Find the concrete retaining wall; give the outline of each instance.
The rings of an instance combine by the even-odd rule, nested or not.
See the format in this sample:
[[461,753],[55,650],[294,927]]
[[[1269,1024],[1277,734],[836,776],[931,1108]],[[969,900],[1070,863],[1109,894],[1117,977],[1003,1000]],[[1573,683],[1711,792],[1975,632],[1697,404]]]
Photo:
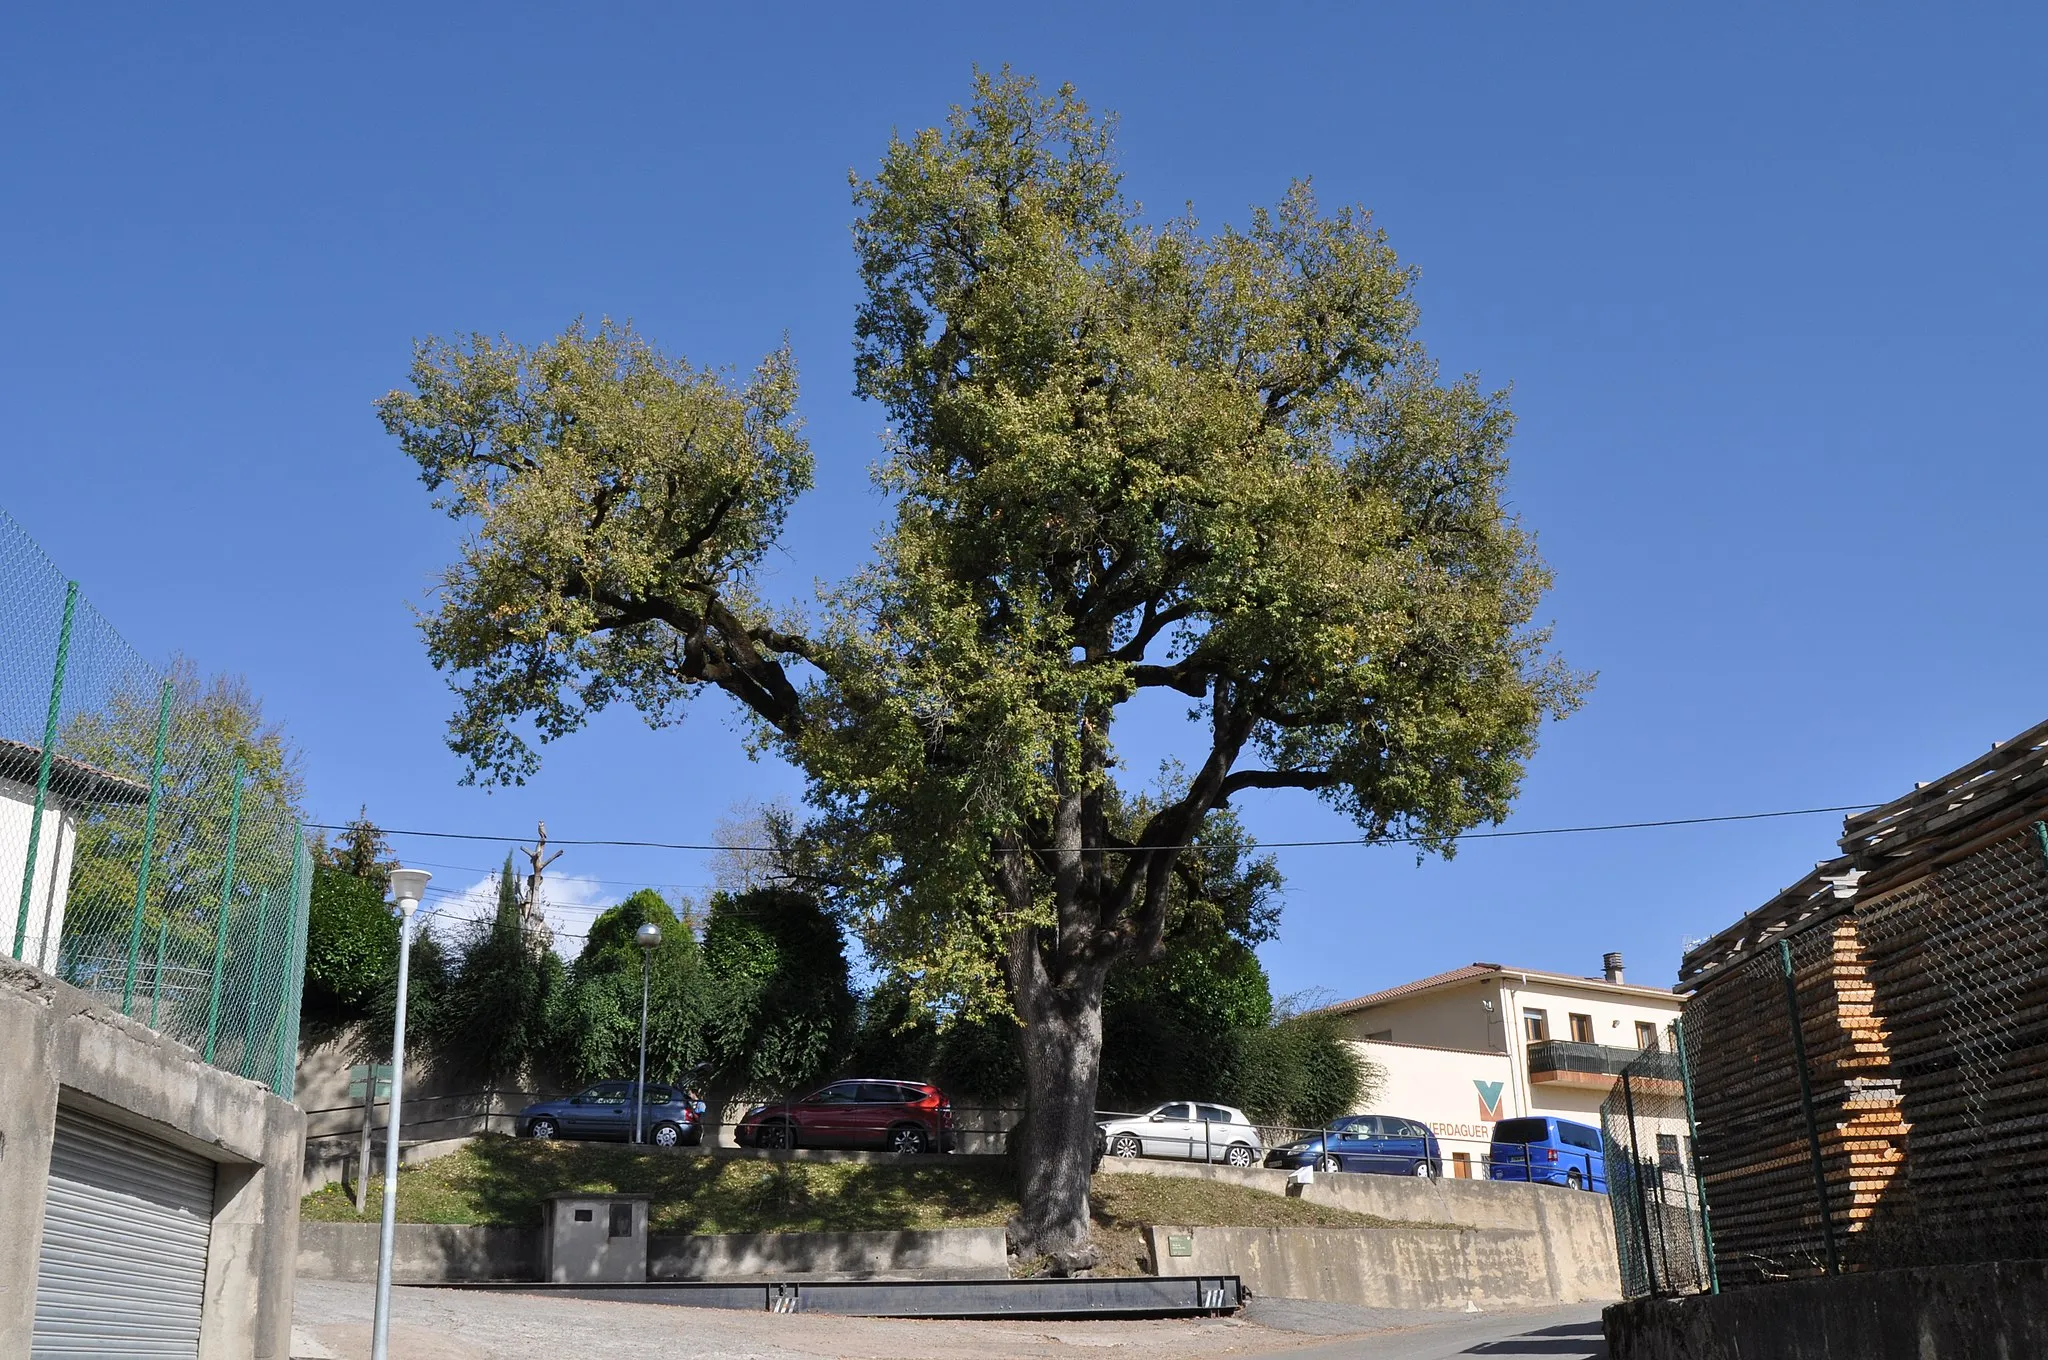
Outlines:
[[[396,1224],[394,1238],[393,1277],[397,1282],[418,1284],[481,1280],[536,1280],[540,1278],[541,1230],[537,1228],[461,1225]],[[296,1273],[309,1279],[371,1281],[376,1277],[380,1227],[375,1220],[362,1223],[306,1222],[301,1225]]]
[[1754,1286],[1715,1295],[1630,1301],[1605,1310],[1605,1327],[1611,1360],[1944,1360],[2048,1356],[2048,1262],[2034,1261],[1874,1272]]
[[[1256,1295],[1389,1308],[1432,1309],[1542,1305],[1580,1301],[1584,1296],[1555,1284],[1547,1269],[1544,1245],[1537,1233],[1525,1230],[1448,1228],[1368,1229],[1149,1227],[1148,1245],[1159,1274],[1179,1276],[1237,1274]],[[1175,1237],[1191,1254],[1172,1255]]]
[[[1563,1301],[1618,1298],[1621,1292],[1610,1206],[1605,1195],[1540,1185],[1343,1173],[1317,1176],[1299,1192],[1306,1201],[1401,1222],[1445,1225],[1527,1237],[1537,1254],[1529,1273],[1538,1297]],[[1260,1168],[1247,1170],[1160,1159],[1106,1159],[1104,1173],[1179,1176],[1214,1180],[1277,1194],[1288,1193],[1288,1172]]]
[[[763,1275],[826,1275],[925,1278],[948,1275],[999,1276],[1007,1273],[1005,1234],[1001,1228],[917,1231],[656,1235],[649,1238],[648,1276],[658,1280],[724,1279]],[[394,1280],[418,1284],[471,1280],[536,1280],[541,1276],[541,1228],[399,1224],[394,1238]],[[375,1221],[360,1223],[309,1222],[302,1225],[297,1260],[298,1274],[315,1279],[366,1281],[375,1279],[379,1226]]]
[[199,1360],[283,1360],[289,1355],[300,1160],[305,1126],[303,1113],[262,1086],[201,1062],[197,1053],[106,1007],[84,992],[13,961],[0,961],[0,1355],[29,1355],[50,1161],[58,1106],[129,1128],[215,1162],[216,1187],[199,1342]]
[[664,1280],[720,1279],[742,1276],[824,1274],[863,1276],[1005,1276],[1008,1269],[1005,1231],[999,1228],[976,1229],[782,1233],[657,1236],[650,1239],[649,1278]]

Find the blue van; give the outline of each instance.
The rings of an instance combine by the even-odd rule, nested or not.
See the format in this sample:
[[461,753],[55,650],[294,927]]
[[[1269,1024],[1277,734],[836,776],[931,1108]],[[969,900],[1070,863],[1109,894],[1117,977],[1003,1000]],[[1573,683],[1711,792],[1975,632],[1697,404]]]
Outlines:
[[1608,1188],[1602,1139],[1600,1130],[1554,1116],[1509,1118],[1494,1125],[1489,1160],[1489,1179],[1497,1181],[1526,1181],[1582,1188],[1605,1194]]

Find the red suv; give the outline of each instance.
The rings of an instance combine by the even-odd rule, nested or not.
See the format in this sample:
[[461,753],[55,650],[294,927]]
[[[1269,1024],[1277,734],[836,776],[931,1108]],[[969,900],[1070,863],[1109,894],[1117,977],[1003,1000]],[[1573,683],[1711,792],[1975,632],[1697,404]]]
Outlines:
[[886,1148],[902,1154],[953,1151],[955,1137],[952,1105],[938,1088],[927,1083],[890,1079],[846,1079],[833,1082],[803,1098],[753,1105],[734,1130],[737,1144],[765,1148]]

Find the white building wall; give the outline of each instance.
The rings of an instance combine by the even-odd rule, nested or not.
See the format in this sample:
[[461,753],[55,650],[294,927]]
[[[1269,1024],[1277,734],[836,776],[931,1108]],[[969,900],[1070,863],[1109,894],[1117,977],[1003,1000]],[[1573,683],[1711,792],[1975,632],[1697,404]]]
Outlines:
[[[75,821],[54,795],[45,796],[22,960],[50,974],[56,970],[76,837]],[[30,826],[34,819],[34,786],[0,779],[0,952],[11,956],[21,903],[21,889],[26,869]]]
[[[1522,1014],[1526,1007],[1545,1011],[1550,1039],[1571,1041],[1571,1015],[1589,1016],[1595,1044],[1620,1051],[1636,1050],[1638,1020],[1656,1025],[1662,1043],[1668,1044],[1668,1025],[1681,1013],[1681,999],[1646,988],[1616,988],[1590,979],[1586,983],[1507,972],[1390,1001],[1340,1018],[1354,1049],[1383,1070],[1386,1086],[1370,1111],[1418,1119],[1435,1130],[1449,1164],[1457,1152],[1465,1153],[1479,1175],[1497,1119],[1549,1114],[1598,1128],[1600,1107],[1609,1092],[1605,1085],[1530,1081],[1529,1046]],[[1392,1032],[1391,1040],[1365,1037]]]
[[1478,1175],[1491,1140],[1491,1122],[1514,1112],[1508,1106],[1511,1073],[1507,1054],[1372,1041],[1352,1041],[1352,1047],[1384,1072],[1384,1087],[1369,1108],[1372,1113],[1396,1115],[1424,1122],[1436,1133],[1446,1160],[1445,1174],[1453,1174],[1454,1154],[1464,1153]]

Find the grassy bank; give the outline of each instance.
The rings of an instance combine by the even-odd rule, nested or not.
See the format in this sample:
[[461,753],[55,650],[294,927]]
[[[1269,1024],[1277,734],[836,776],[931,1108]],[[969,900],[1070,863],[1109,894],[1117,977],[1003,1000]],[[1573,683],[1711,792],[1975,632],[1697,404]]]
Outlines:
[[[396,1219],[402,1222],[539,1226],[543,1196],[556,1191],[632,1192],[652,1195],[652,1230],[658,1233],[913,1229],[1002,1226],[1018,1208],[1007,1163],[926,1157],[883,1164],[785,1163],[637,1151],[621,1145],[546,1142],[493,1136],[479,1139],[457,1154],[400,1170]],[[1129,1256],[1142,1225],[1371,1227],[1395,1225],[1367,1216],[1203,1179],[1106,1174],[1093,1182],[1092,1202],[1100,1236],[1118,1258]],[[359,1220],[344,1187],[335,1184],[304,1198],[302,1216],[319,1221],[375,1221],[381,1213],[381,1179],[371,1186],[366,1215]]]

